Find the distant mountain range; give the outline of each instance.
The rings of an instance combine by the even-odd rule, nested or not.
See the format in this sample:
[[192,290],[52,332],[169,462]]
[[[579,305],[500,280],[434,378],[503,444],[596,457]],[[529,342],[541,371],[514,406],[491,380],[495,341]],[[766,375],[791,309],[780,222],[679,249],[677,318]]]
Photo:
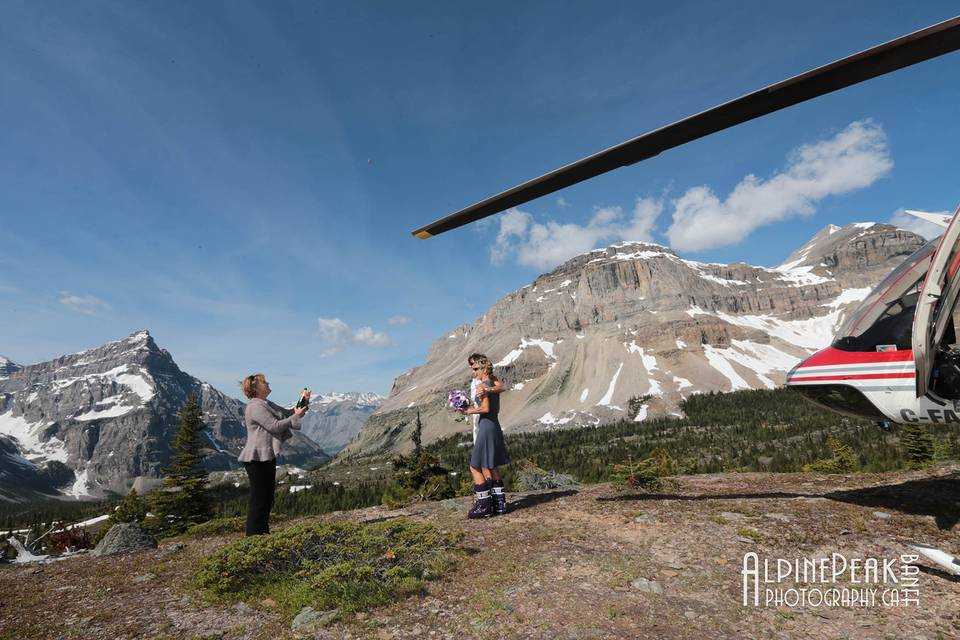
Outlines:
[[[243,420],[244,404],[181,370],[167,351],[158,347],[147,330],[138,331],[122,340],[46,362],[21,367],[4,358],[0,359],[0,500],[26,500],[44,497],[93,498],[112,492],[124,494],[134,485],[142,492],[159,482],[161,468],[169,463],[178,413],[191,392],[199,399],[208,431],[205,465],[212,470],[224,470],[238,467],[236,458],[247,438]],[[283,462],[302,466],[324,461],[330,457],[316,442],[299,432],[284,445]]]
[[380,454],[408,449],[417,411],[422,415],[424,443],[468,428],[444,407],[447,391],[469,385],[466,359],[471,352],[487,353],[510,391],[502,396],[501,421],[507,432],[585,426],[620,419],[643,421],[647,418],[678,413],[680,400],[694,393],[772,387],[782,384],[786,372],[809,353],[828,345],[846,310],[863,299],[885,274],[926,241],[920,236],[885,224],[859,223],[825,227],[777,267],[705,263],[679,258],[671,249],[650,243],[624,242],[577,256],[519,290],[506,295],[475,322],[455,328],[434,342],[423,364],[396,377],[391,392],[342,455]]
[[315,395],[311,398],[310,409],[304,418],[302,432],[319,444],[327,453],[334,454],[342,450],[359,431],[369,417],[386,398],[374,393],[330,393]]

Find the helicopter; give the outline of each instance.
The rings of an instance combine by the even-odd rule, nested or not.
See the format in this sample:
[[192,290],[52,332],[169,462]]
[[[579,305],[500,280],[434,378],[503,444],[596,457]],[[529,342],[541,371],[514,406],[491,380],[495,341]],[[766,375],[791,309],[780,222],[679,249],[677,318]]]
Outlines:
[[[874,419],[886,426],[889,422],[939,424],[960,422],[960,314],[956,308],[960,290],[960,207],[951,215],[909,211],[911,215],[946,228],[942,235],[926,243],[892,270],[845,319],[832,343],[799,363],[787,375],[786,384],[817,404],[839,413]],[[796,104],[914,64],[960,49],[960,15],[761,89],[647,133],[537,177],[413,231],[415,238],[427,239],[616,169],[648,159],[672,148]],[[960,575],[960,558],[923,543],[907,545],[951,574]]]
[[[960,347],[954,326],[953,311],[960,292],[960,208],[952,216],[913,211],[909,214],[946,228],[943,235],[927,243],[895,268],[843,322],[833,343],[799,363],[787,375],[786,384],[817,404],[841,413],[888,423],[960,423]],[[774,84],[647,133],[537,177],[413,231],[415,237],[427,239],[616,169],[649,159],[669,149],[799,103],[908,66],[960,49],[960,15]]]

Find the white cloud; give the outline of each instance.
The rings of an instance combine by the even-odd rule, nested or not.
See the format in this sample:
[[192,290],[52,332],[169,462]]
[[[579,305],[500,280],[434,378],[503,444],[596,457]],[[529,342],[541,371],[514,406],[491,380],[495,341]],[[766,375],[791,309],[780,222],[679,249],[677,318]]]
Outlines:
[[387,321],[387,323],[394,326],[399,325],[405,325],[410,322],[410,318],[405,316],[399,315],[390,317]]
[[652,241],[651,233],[657,217],[662,210],[662,203],[652,199],[637,198],[631,218],[624,221],[622,207],[596,207],[588,224],[582,225],[570,223],[564,224],[553,221],[537,223],[531,214],[515,208],[500,217],[500,229],[491,251],[491,262],[500,263],[510,256],[515,256],[519,264],[543,269],[553,267],[575,256],[591,250],[599,243],[626,240]]
[[562,196],[557,198],[556,202],[557,206],[563,208],[567,208],[571,206]]
[[384,333],[375,331],[370,327],[361,327],[355,330],[338,318],[327,318],[319,317],[318,322],[318,335],[326,344],[326,348],[320,355],[324,357],[332,355],[351,345],[361,345],[371,347],[385,347],[392,344],[390,338]]
[[[889,220],[889,224],[915,233],[929,240],[942,234],[945,230],[944,228],[929,222],[920,219],[905,213],[904,209],[900,208],[895,211]],[[951,215],[951,211],[939,211],[937,212],[931,212],[941,215]]]
[[892,169],[893,162],[889,155],[885,134],[881,127],[869,120],[853,122],[831,139],[802,146],[790,154],[786,170],[765,180],[752,175],[746,176],[722,202],[708,186],[693,187],[674,202],[673,221],[666,233],[672,247],[679,250],[696,251],[738,243],[759,227],[797,215],[812,215],[815,211],[815,203],[828,196],[838,195],[869,186]]
[[81,296],[73,294],[67,291],[61,291],[60,296],[60,303],[72,310],[87,315],[96,315],[110,311],[111,307],[108,303],[92,295],[85,295]]

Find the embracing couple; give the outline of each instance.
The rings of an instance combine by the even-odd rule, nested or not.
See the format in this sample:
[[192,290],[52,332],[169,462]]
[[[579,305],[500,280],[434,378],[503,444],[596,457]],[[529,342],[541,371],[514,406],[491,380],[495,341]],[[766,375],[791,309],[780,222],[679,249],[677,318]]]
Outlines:
[[473,416],[473,432],[474,444],[470,466],[474,485],[475,501],[468,514],[468,518],[482,518],[506,513],[506,500],[502,478],[496,467],[510,463],[498,417],[500,401],[499,396],[506,388],[493,374],[493,367],[486,355],[474,353],[467,360],[473,375],[469,396],[474,404],[463,411]]

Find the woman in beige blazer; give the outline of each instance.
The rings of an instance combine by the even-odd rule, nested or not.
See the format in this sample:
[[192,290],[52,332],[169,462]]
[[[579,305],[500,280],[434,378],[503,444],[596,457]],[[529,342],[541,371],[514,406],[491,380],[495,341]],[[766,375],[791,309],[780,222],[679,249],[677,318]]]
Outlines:
[[[307,408],[286,409],[267,400],[267,396],[271,393],[270,385],[261,372],[246,377],[241,383],[241,388],[248,399],[244,419],[247,431],[247,441],[238,458],[245,468],[249,479],[250,495],[246,528],[246,536],[269,533],[269,515],[274,501],[276,472],[276,456],[280,453],[283,442],[291,438],[293,429],[299,430]],[[305,390],[305,395],[309,400],[310,392]]]

